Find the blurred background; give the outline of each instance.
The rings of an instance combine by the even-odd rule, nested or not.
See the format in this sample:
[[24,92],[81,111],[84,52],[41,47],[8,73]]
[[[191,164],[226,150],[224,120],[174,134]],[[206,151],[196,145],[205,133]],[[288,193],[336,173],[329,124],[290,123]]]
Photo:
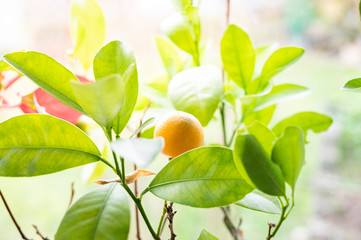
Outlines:
[[[299,84],[311,88],[313,93],[304,99],[279,104],[272,123],[299,111],[317,111],[332,116],[334,122],[328,132],[317,135],[309,134],[306,161],[296,192],[296,206],[276,238],[280,240],[350,240],[361,239],[361,109],[361,94],[339,91],[346,81],[361,76],[361,33],[358,1],[354,0],[252,0],[231,0],[230,22],[236,24],[246,31],[255,45],[277,43],[281,46],[301,46],[307,51],[300,61],[276,77],[275,81]],[[34,50],[46,53],[69,67],[67,51],[72,48],[69,26],[69,16],[70,0],[13,0],[1,1],[0,24],[0,55],[19,50]],[[24,232],[36,240],[35,232],[31,225],[36,224],[43,234],[52,239],[69,203],[73,181],[76,200],[96,185],[86,181],[87,167],[80,167],[51,175],[29,178],[0,178],[0,187]],[[160,33],[160,22],[175,12],[171,0],[98,0],[106,20],[106,42],[117,39],[129,43],[135,50],[141,82],[146,82],[165,71],[154,43],[154,36]],[[197,238],[203,227],[221,239],[231,239],[222,222],[222,212],[218,209],[197,209],[175,205],[175,232],[180,240]],[[219,43],[226,26],[226,0],[203,0],[200,6],[202,25],[202,40],[208,43],[203,63],[221,65]],[[242,228],[246,240],[265,239],[268,228],[267,221],[277,221],[278,217],[233,206],[232,210],[234,219],[242,217]],[[0,203],[0,240],[21,239],[2,203]],[[143,198],[152,222],[156,223],[160,217],[162,202],[149,193]],[[220,126],[213,121],[205,130],[209,143],[221,142],[222,138]],[[168,161],[161,156],[146,169],[157,173]],[[0,110],[0,121],[19,114],[19,110]],[[142,178],[139,189],[144,188],[151,178]],[[143,239],[151,239],[143,225]],[[25,91],[28,85],[19,84],[18,88]],[[136,239],[133,228],[128,239]],[[104,178],[111,177],[111,173],[105,173]],[[164,238],[169,235],[166,228]]]

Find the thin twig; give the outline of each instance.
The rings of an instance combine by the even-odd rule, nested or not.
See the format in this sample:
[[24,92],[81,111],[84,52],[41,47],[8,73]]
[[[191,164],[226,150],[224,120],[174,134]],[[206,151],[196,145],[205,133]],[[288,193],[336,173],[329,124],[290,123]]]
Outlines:
[[226,8],[226,24],[228,27],[230,20],[230,0],[225,0],[227,1]]
[[176,213],[176,211],[173,211],[172,205],[173,207],[173,202],[171,202],[167,207],[166,205],[167,214],[167,218],[169,223],[169,227],[171,236],[170,240],[175,240],[176,236],[178,236],[174,233],[173,224],[173,220],[174,216]]
[[160,232],[159,237],[161,235],[164,229],[167,219],[168,218],[164,218],[163,221]]
[[[242,239],[242,233],[239,229],[239,227],[236,227],[233,223],[230,217],[229,210],[228,211],[227,207],[221,207],[222,212],[224,213],[224,217],[223,220],[227,228],[231,234],[234,239],[237,240]],[[240,226],[241,220],[240,221],[240,222],[238,226]]]
[[[138,240],[141,240],[140,231],[139,214],[138,208],[136,204],[135,203],[135,207],[136,223],[136,235]],[[136,180],[134,183],[134,193],[137,198],[138,196],[138,185]],[[137,169],[137,167],[134,163],[134,171],[138,170]]]
[[74,182],[72,182],[71,185],[71,194],[68,206],[67,208],[69,208],[71,205],[73,201],[75,193],[74,186]]
[[9,207],[7,203],[5,198],[2,193],[0,189],[0,195],[5,206],[12,220],[21,236],[23,240],[32,240],[28,238],[27,238],[23,232],[22,231],[16,220]]
[[272,228],[276,227],[276,224],[271,222],[268,222],[269,228],[267,239],[270,238],[271,234],[271,232]]
[[40,232],[37,226],[33,224],[32,226],[33,226],[36,231],[36,234],[41,237],[42,240],[51,240],[48,238],[43,236]]

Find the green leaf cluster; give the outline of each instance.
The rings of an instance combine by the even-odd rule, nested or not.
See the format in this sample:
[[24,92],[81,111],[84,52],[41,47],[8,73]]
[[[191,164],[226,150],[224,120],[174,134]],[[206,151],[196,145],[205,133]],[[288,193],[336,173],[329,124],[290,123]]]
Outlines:
[[[94,82],[80,83],[76,75],[52,58],[42,53],[32,51],[9,53],[4,56],[5,62],[33,81],[61,102],[93,119],[104,131],[112,150],[114,165],[104,158],[93,141],[81,130],[72,124],[49,115],[31,114],[13,118],[0,124],[0,135],[7,137],[0,139],[0,176],[14,177],[25,176],[29,177],[52,173],[94,162],[105,164],[116,174],[118,178],[86,194],[73,204],[66,213],[57,231],[55,239],[111,239],[115,237],[127,240],[130,226],[130,213],[127,193],[137,206],[153,238],[160,239],[159,232],[155,233],[142,204],[142,197],[148,192],[167,201],[198,208],[209,208],[236,205],[258,211],[280,215],[280,225],[289,214],[290,199],[294,205],[296,184],[305,160],[306,135],[310,129],[316,133],[326,131],[332,123],[331,117],[315,112],[301,112],[283,119],[271,127],[269,125],[278,103],[302,97],[310,93],[308,88],[291,83],[276,84],[275,77],[299,59],[304,53],[303,49],[296,47],[285,47],[270,51],[271,47],[255,48],[248,34],[236,25],[229,25],[222,38],[220,45],[222,62],[226,78],[219,67],[201,64],[201,25],[198,8],[187,0],[173,0],[178,12],[162,23],[162,29],[167,37],[157,36],[155,42],[167,74],[148,84],[147,89],[152,89],[153,95],[139,94],[138,71],[133,49],[127,44],[119,41],[109,42],[98,51],[104,40],[104,20],[100,9],[94,0],[73,0],[71,14],[72,34],[75,44],[74,53],[86,70],[93,64]],[[145,111],[162,103],[166,98],[175,109],[190,113],[197,117],[205,128],[219,113],[224,139],[223,143],[213,147],[208,143],[204,146],[184,153],[173,159],[161,169],[140,196],[136,196],[130,189],[127,183],[126,165],[128,161],[140,167],[144,167],[151,163],[163,149],[164,141],[160,138],[153,139],[153,118],[149,118],[129,134],[120,137],[135,109]],[[361,87],[361,79],[355,79],[345,85],[345,89],[358,91]],[[204,229],[198,239],[218,239]],[[234,124],[227,129],[227,116],[234,113]],[[95,42],[88,42],[93,35]],[[5,68],[4,62],[0,62],[0,67]]]

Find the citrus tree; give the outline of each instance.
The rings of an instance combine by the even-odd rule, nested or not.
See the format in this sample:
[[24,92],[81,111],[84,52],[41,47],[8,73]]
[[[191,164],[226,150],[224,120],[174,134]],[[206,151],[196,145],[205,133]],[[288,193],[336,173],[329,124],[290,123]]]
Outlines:
[[[0,71],[15,71],[29,78],[41,88],[42,94],[32,94],[29,101],[23,101],[25,114],[0,123],[0,143],[0,177],[28,177],[50,174],[91,163],[101,163],[114,172],[115,179],[96,181],[101,185],[75,201],[65,214],[55,235],[55,239],[134,239],[129,236],[130,219],[129,200],[135,204],[153,239],[161,239],[163,222],[169,221],[170,239],[176,238],[173,228],[174,208],[178,204],[199,208],[213,208],[220,207],[224,214],[224,222],[233,239],[242,239],[242,233],[230,217],[230,204],[268,213],[279,215],[279,223],[269,223],[269,231],[265,233],[265,238],[272,239],[293,208],[297,180],[305,161],[305,146],[308,130],[317,133],[327,130],[333,121],[330,117],[316,112],[301,112],[269,125],[278,103],[306,96],[311,91],[306,87],[289,83],[278,84],[274,79],[280,73],[298,60],[304,53],[303,48],[293,47],[254,46],[247,33],[235,24],[228,25],[220,43],[222,66],[202,65],[204,46],[201,37],[202,32],[199,9],[191,0],[174,1],[177,12],[161,24],[164,35],[154,38],[167,74],[148,82],[142,92],[139,88],[137,64],[131,45],[117,40],[102,46],[105,38],[105,25],[101,10],[94,0],[74,0],[71,9],[71,31],[74,42],[72,59],[80,65],[84,75],[92,67],[94,80],[77,75],[46,54],[33,51],[22,51],[5,54],[0,65]],[[155,174],[143,169],[129,173],[125,171],[127,163],[144,169],[161,151],[171,160],[157,173],[149,185],[139,195],[128,186],[139,181],[139,177]],[[102,129],[106,138],[105,148],[110,147],[112,155],[105,155],[84,131],[74,125],[81,114],[89,117]],[[134,111],[145,112],[152,108],[167,108],[170,113],[161,120],[143,116],[137,129],[127,136],[124,131]],[[150,222],[142,201],[146,194],[152,194],[164,200],[164,208],[158,224]],[[222,134],[224,141],[214,144],[203,140],[203,129],[211,122],[218,122],[219,127],[213,130]],[[51,113],[48,106],[54,101],[68,106],[59,113]],[[203,229],[198,239],[219,239]],[[38,104],[45,95],[53,100],[43,104]],[[73,116],[75,111],[77,118],[69,121],[68,116]]]

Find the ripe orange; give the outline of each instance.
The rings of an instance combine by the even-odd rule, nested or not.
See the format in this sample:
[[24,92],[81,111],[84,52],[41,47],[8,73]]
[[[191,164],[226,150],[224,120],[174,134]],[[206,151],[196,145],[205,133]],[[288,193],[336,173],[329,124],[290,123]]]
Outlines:
[[165,146],[162,153],[172,158],[192,149],[197,148],[203,145],[204,139],[204,135],[202,127],[200,123],[197,118],[190,114],[180,111],[174,111],[164,116],[156,125],[154,132],[154,137],[163,137],[165,142]]

